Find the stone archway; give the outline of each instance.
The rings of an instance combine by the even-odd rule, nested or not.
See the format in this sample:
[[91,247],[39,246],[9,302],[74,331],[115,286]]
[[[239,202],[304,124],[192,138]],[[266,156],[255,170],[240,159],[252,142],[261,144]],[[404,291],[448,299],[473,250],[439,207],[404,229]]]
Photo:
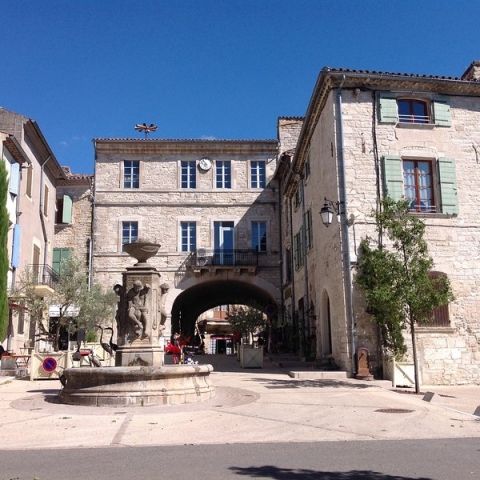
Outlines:
[[216,306],[225,304],[259,306],[263,306],[271,321],[277,316],[278,308],[275,297],[269,292],[254,283],[244,282],[240,280],[220,279],[213,279],[194,283],[183,289],[177,289],[175,297],[170,297],[171,307],[171,331],[180,331],[188,336],[193,334],[196,320],[201,313]]

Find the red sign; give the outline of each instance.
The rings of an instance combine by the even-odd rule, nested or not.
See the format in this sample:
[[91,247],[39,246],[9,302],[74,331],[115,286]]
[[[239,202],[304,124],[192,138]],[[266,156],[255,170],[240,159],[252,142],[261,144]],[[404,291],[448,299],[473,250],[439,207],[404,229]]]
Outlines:
[[42,364],[42,368],[47,372],[50,373],[56,370],[57,366],[57,361],[55,358],[51,357],[47,357],[43,360]]

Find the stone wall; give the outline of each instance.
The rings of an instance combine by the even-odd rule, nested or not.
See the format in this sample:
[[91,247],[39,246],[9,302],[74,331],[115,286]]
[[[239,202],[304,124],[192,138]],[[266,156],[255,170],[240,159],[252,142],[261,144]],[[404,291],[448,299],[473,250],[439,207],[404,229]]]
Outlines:
[[[379,157],[393,155],[432,159],[447,157],[455,159],[458,193],[459,215],[454,217],[440,214],[423,214],[422,218],[427,226],[426,235],[435,270],[446,273],[451,281],[455,299],[450,305],[450,328],[421,328],[418,332],[418,340],[423,383],[480,383],[480,304],[478,290],[480,283],[480,270],[477,266],[480,256],[480,223],[478,213],[478,191],[480,187],[480,168],[474,147],[480,135],[479,98],[450,96],[445,98],[451,107],[452,127],[444,127],[421,125],[394,125],[377,123],[376,128]],[[376,202],[376,179],[373,153],[372,120],[373,98],[370,92],[351,92],[345,92],[343,109],[346,168],[347,172],[348,214],[355,216],[355,223],[350,229],[350,240],[354,254],[360,240],[367,235],[374,235],[371,214]],[[361,325],[368,321],[359,314],[364,308],[359,295],[357,299],[358,321]]]
[[[191,256],[190,252],[181,252],[181,221],[195,221],[197,226],[197,248],[214,249],[214,221],[233,221],[235,225],[235,249],[251,249],[251,221],[263,221],[267,222],[267,253],[259,255],[259,265],[253,277],[231,268],[225,278],[250,283],[257,278],[267,283],[275,294],[275,301],[280,303],[279,284],[279,251],[278,194],[275,189],[275,182],[270,182],[276,165],[276,142],[225,143],[211,141],[197,144],[173,144],[155,144],[138,141],[123,145],[105,142],[97,144],[94,225],[94,279],[106,286],[121,282],[121,273],[135,261],[122,251],[121,228],[123,221],[137,221],[139,238],[157,242],[161,245],[158,254],[149,261],[161,272],[162,281],[171,285],[167,300],[170,310],[177,295],[188,285],[211,280],[208,276],[195,278],[187,265]],[[203,157],[211,158],[213,165],[206,173],[196,169],[196,189],[181,189],[181,160],[197,161]],[[140,189],[122,189],[122,169],[124,160],[140,160]],[[215,164],[216,160],[230,160],[232,170],[232,189],[220,189],[215,187]],[[264,160],[266,164],[267,187],[263,189],[250,188],[250,161]],[[147,144],[148,151],[142,149]]]
[[57,199],[61,198],[65,195],[69,195],[73,199],[72,218],[72,223],[68,224],[57,223],[55,226],[55,235],[54,248],[71,248],[75,256],[85,265],[85,269],[88,270],[89,258],[89,244],[91,235],[92,215],[92,208],[93,204],[90,177],[86,177],[84,182],[80,184],[74,183],[63,185],[57,187]]

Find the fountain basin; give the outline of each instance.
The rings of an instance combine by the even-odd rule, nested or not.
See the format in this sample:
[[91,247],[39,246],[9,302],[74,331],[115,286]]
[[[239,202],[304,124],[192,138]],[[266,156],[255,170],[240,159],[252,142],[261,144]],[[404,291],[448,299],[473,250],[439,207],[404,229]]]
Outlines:
[[143,406],[165,404],[184,404],[205,401],[214,396],[215,388],[211,385],[209,376],[213,369],[212,365],[163,365],[165,366],[117,367],[104,367],[94,368],[86,367],[65,369],[64,374],[66,381],[65,386],[58,396],[63,403],[77,405],[102,406]]

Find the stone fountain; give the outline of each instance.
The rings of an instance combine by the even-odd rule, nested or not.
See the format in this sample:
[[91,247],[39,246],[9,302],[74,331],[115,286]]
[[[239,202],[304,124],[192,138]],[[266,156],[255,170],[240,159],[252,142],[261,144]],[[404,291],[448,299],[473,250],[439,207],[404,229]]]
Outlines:
[[83,368],[69,368],[64,371],[65,385],[60,394],[60,399],[65,403],[81,405],[114,406],[168,404],[178,404],[202,401],[211,398],[214,394],[214,389],[209,380],[209,374],[214,368],[210,365],[164,365],[164,354],[159,339],[165,327],[166,316],[163,308],[169,287],[167,283],[161,283],[161,275],[148,261],[160,248],[159,244],[140,240],[123,246],[125,251],[138,261],[135,265],[127,268],[123,275],[123,284],[114,285],[114,290],[119,298],[116,317],[118,346],[115,359],[115,367]]

